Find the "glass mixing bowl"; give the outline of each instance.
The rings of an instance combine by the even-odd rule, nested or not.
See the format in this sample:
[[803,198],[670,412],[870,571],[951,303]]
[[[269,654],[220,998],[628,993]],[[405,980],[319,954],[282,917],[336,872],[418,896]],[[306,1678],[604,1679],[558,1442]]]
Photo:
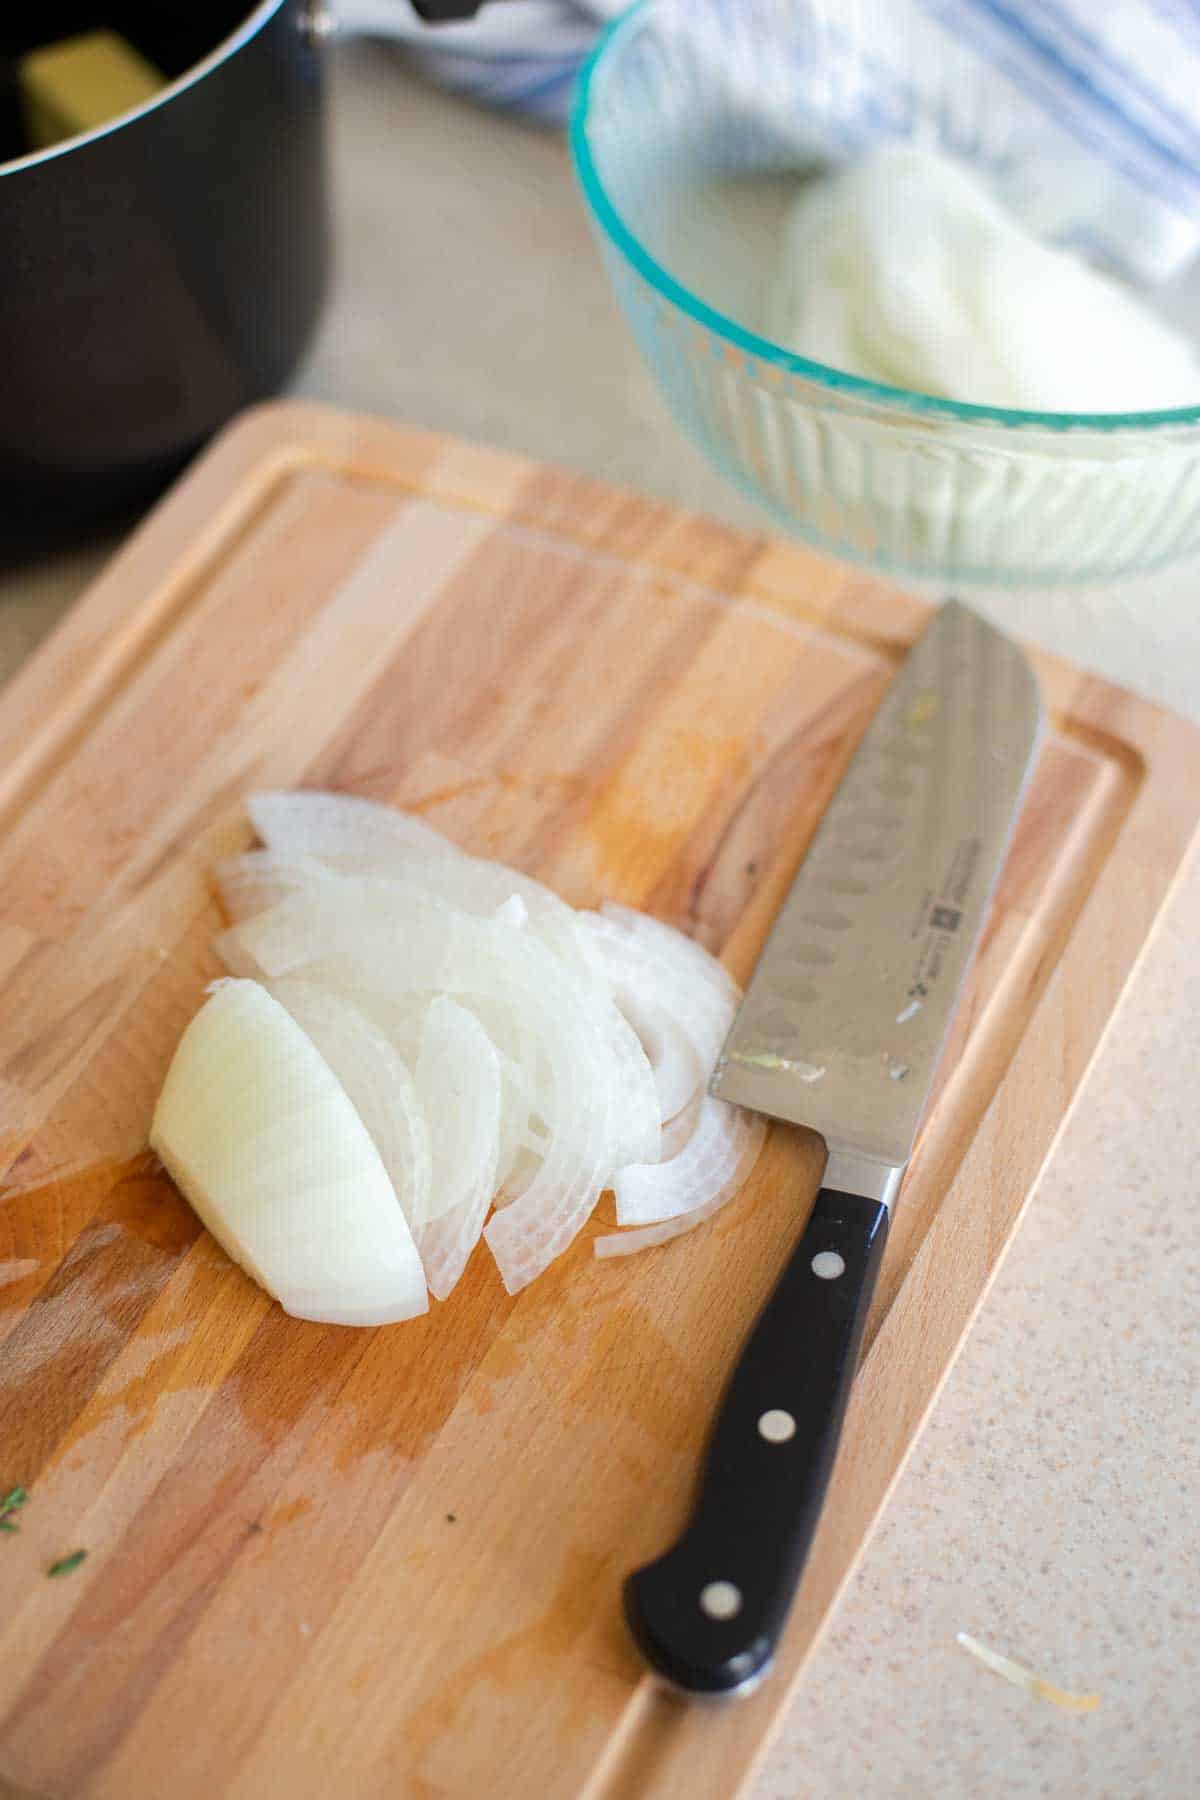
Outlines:
[[[834,84],[811,45],[828,8],[802,0],[745,10],[727,6],[728,58],[681,49],[671,4],[645,0],[608,30],[583,72],[570,130],[574,160],[610,276],[635,337],[674,414],[722,472],[789,530],[844,557],[913,575],[971,583],[1083,581],[1157,567],[1200,553],[1200,406],[1133,414],[1034,413],[958,403],[865,380],[792,354],[757,331],[784,209],[796,190],[796,163],[781,155],[747,96],[768,95],[793,47],[771,33],[807,31],[813,113],[829,110]],[[944,105],[898,127],[963,155],[1003,156],[1006,120],[994,94],[970,93],[948,67]],[[842,37],[837,80],[845,88],[847,41]]]

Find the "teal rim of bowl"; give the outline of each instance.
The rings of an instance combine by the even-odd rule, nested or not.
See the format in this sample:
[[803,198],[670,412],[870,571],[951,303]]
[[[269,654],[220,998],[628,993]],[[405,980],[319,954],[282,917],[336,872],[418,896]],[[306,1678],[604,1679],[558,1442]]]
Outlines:
[[1152,430],[1162,426],[1200,426],[1200,405],[1165,410],[1127,413],[1077,413],[1019,410],[951,400],[869,380],[800,356],[749,330],[708,304],[674,278],[645,247],[621,217],[609,197],[592,155],[588,132],[593,85],[603,60],[652,0],[638,0],[605,29],[582,68],[571,113],[568,136],[576,171],[591,211],[610,240],[643,279],[697,323],[754,358],[838,392],[880,403],[896,411],[901,405],[911,411],[967,423],[1040,428],[1051,431],[1090,430],[1110,434],[1125,430]]

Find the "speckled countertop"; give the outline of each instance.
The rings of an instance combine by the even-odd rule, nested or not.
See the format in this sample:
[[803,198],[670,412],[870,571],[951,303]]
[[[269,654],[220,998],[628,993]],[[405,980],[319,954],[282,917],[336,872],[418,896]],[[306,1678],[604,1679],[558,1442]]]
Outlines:
[[[752,1790],[754,1799],[1010,1796],[1173,1800],[1200,1793],[1200,1219],[1196,1095],[1200,1088],[1200,865],[1181,883],[1168,918],[891,1505]],[[758,528],[761,521],[678,437],[628,341],[589,238],[560,142],[533,129],[491,117],[416,85],[386,47],[351,44],[335,51],[335,160],[341,260],[337,290],[299,392],[513,447]],[[1200,571],[1074,594],[1007,593],[981,602],[1005,625],[1178,709],[1200,717]],[[113,535],[0,571],[0,680],[16,668],[112,551]],[[959,1629],[1032,1664],[1062,1685],[1101,1694],[1097,1712],[1070,1717],[1004,1684],[955,1645]]]

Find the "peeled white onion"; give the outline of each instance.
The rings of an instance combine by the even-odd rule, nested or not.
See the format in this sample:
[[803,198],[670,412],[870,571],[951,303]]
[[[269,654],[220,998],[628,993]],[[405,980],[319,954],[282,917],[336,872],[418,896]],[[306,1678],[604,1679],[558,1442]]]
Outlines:
[[420,1257],[379,1153],[343,1087],[300,1027],[280,1003],[255,982],[222,982],[184,1032],[169,1069],[151,1128],[150,1143],[201,1219],[233,1258],[297,1317],[336,1323],[381,1324],[409,1318],[428,1309],[426,1285]]

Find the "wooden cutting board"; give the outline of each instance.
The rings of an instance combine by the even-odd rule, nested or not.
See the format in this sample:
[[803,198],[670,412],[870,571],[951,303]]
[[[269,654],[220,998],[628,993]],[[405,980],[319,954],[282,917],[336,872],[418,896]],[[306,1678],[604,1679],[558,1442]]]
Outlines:
[[[740,1705],[712,1709],[672,1702],[642,1677],[619,1616],[621,1575],[663,1545],[681,1521],[706,1423],[739,1341],[801,1228],[821,1171],[817,1140],[777,1128],[743,1197],[708,1227],[632,1262],[596,1263],[590,1231],[550,1273],[514,1301],[480,1252],[450,1302],[410,1325],[364,1333],[291,1321],[226,1260],[143,1150],[152,1103],[175,1041],[216,969],[211,862],[250,841],[240,799],[253,786],[328,785],[415,807],[465,844],[536,872],[578,904],[614,897],[690,929],[744,979],[819,815],[927,608],[858,572],[506,456],[315,409],[282,405],[237,424],[169,496],[0,701],[0,1484],[29,1488],[18,1532],[0,1537],[0,1774],[19,1791],[138,1800],[328,1796],[725,1796],[746,1779],[920,1429],[1195,833],[1200,806],[1200,733],[1146,704],[1045,657],[1037,661],[1054,722],[896,1219],[832,1494],[775,1678]],[[48,1580],[47,1565],[76,1548],[88,1553],[75,1572]]]

